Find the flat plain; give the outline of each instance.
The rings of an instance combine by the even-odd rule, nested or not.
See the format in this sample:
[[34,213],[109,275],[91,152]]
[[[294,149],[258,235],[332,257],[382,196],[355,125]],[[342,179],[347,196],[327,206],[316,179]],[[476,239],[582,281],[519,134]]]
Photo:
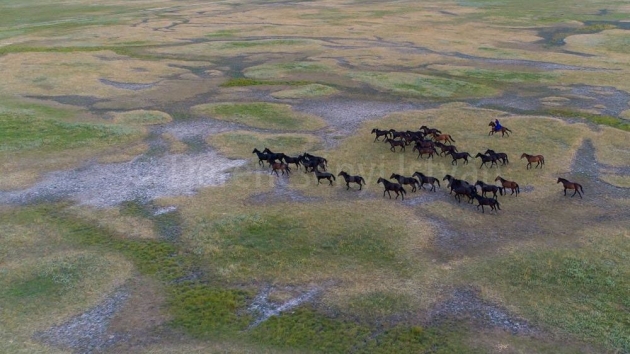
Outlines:
[[[307,1],[100,1],[0,0],[0,353],[630,353],[630,80],[630,5],[619,0],[573,1],[464,0],[410,1],[319,0]],[[375,139],[371,129],[416,130],[426,124],[452,136],[458,149],[475,155],[488,149],[508,153],[509,164],[481,168],[479,158],[454,165],[450,157],[418,158],[411,145],[402,153]],[[520,195],[499,195],[500,212],[488,212],[453,197],[442,178],[446,175],[493,184],[497,176],[519,182]],[[294,167],[290,176],[275,176],[251,151],[266,148],[292,156],[307,152],[325,157],[335,182],[318,184],[313,174]],[[387,198],[377,180],[398,173],[410,177],[416,171],[439,178],[437,191],[407,189],[405,200]],[[564,196],[559,176],[583,184],[584,198]],[[489,136],[489,122],[498,119],[513,132],[509,137]],[[347,188],[339,171],[363,176],[367,185]],[[527,169],[523,153],[546,156],[544,167]]]

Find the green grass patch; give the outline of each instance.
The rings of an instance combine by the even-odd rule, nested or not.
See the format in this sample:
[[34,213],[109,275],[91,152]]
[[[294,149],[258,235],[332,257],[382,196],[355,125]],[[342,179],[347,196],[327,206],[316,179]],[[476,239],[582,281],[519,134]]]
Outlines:
[[556,108],[544,110],[543,114],[553,116],[568,118],[581,118],[597,124],[605,125],[622,130],[626,131],[630,131],[630,123],[625,120],[620,118],[592,113],[570,110],[571,109]]
[[408,326],[400,325],[385,331],[368,343],[360,350],[356,353],[372,353],[376,354],[395,353],[432,353],[439,354],[462,353],[485,353],[485,351],[478,350],[474,350],[463,343],[463,331],[456,328],[450,328],[446,330],[443,328],[433,328],[427,329],[417,326],[410,327]]
[[281,99],[292,98],[309,98],[316,97],[329,96],[337,93],[339,91],[332,87],[324,85],[318,84],[310,84],[298,88],[286,90],[275,92],[271,94],[273,97]]
[[250,212],[238,215],[203,218],[194,229],[185,234],[184,238],[191,248],[204,255],[217,275],[236,281],[250,280],[304,281],[337,275],[341,272],[374,269],[384,270],[403,275],[409,273],[408,260],[397,251],[396,241],[404,236],[405,231],[399,226],[376,217],[366,220],[360,210],[340,206],[312,204],[308,205],[293,205],[287,206],[260,208],[250,208]]
[[301,40],[281,39],[276,40],[263,40],[241,41],[234,41],[230,42],[222,43],[219,49],[235,49],[256,47],[279,46],[286,46],[297,45],[306,43],[306,41]]
[[350,74],[353,79],[362,81],[378,89],[390,91],[396,94],[423,97],[437,99],[458,98],[481,97],[496,95],[498,91],[490,87],[465,81],[416,74],[392,72],[391,73],[371,72],[362,72]]
[[546,72],[525,72],[501,70],[491,70],[474,68],[456,67],[452,67],[444,66],[443,68],[449,75],[478,80],[492,84],[492,82],[517,83],[549,83],[559,76],[558,74]]
[[77,123],[61,121],[54,118],[71,112],[42,106],[33,106],[29,108],[4,107],[0,107],[0,151],[22,151],[39,149],[49,151],[55,151],[94,145],[112,145],[125,142],[139,136],[141,132],[135,129],[118,125],[111,125],[87,123]]
[[262,80],[247,78],[231,78],[225,82],[221,84],[221,87],[235,87],[258,86],[266,85],[273,86],[297,86],[308,85],[311,83],[307,81],[289,81],[267,80]]
[[138,125],[144,125],[163,124],[172,121],[172,117],[168,114],[164,112],[159,111],[147,110],[136,110],[132,111],[124,112],[114,114],[113,122],[121,124]]
[[605,345],[609,348],[625,352],[630,351],[630,331],[628,309],[630,305],[630,269],[627,260],[630,255],[630,248],[623,234],[591,241],[576,249],[531,251],[515,254],[484,262],[481,266],[473,267],[468,275],[499,294],[505,300],[518,307],[525,316],[548,326],[562,329],[583,340]]
[[241,315],[237,313],[243,311],[249,298],[254,295],[243,290],[229,290],[210,287],[206,285],[198,285],[185,284],[172,286],[169,291],[170,295],[169,304],[173,318],[171,325],[175,327],[180,328],[197,337],[208,338],[216,338],[228,335],[233,335],[247,328],[252,319],[250,315]]
[[312,135],[300,134],[262,134],[244,131],[237,131],[212,135],[208,137],[208,143],[214,146],[222,153],[231,158],[252,158],[252,151],[255,146],[261,151],[266,147],[275,152],[283,152],[290,156],[294,156],[307,151],[317,150],[322,141],[319,138]]
[[314,62],[287,62],[289,63],[268,64],[264,64],[248,68],[244,70],[244,75],[249,78],[258,79],[271,79],[271,80],[298,74],[328,72],[332,70],[329,66]]
[[298,113],[292,110],[289,105],[266,103],[233,103],[203,104],[192,107],[192,112],[198,115],[208,115],[213,118],[265,129],[286,130],[316,130],[324,127],[326,124],[324,120],[318,117],[310,115]]
[[306,350],[323,353],[348,353],[352,351],[353,347],[369,336],[370,328],[351,321],[345,321],[341,319],[332,319],[322,315],[307,307],[304,307],[283,315],[270,318],[252,331],[252,338],[260,343],[279,347]]

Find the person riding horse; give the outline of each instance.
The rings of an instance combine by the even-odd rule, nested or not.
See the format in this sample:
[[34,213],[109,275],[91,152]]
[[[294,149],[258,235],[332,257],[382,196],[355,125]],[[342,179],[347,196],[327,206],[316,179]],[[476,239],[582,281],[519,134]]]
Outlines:
[[502,127],[499,121],[497,120],[499,119],[495,119],[495,124],[494,131],[499,132],[501,131]]

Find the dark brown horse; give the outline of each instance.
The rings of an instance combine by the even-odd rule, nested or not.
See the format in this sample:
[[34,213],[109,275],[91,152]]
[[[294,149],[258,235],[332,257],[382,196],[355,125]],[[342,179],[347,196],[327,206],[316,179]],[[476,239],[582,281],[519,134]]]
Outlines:
[[[509,137],[509,133],[512,133],[512,131],[506,127],[502,126],[500,130],[498,130],[502,133],[502,137],[506,135]],[[498,131],[495,130],[496,124],[496,123],[491,121],[489,125],[490,126],[492,127],[491,130],[488,135],[495,135],[493,134]]]
[[291,171],[288,164],[279,162],[275,162],[271,164],[272,172],[271,170],[272,175],[275,171],[275,173],[279,178],[278,170],[282,171],[282,175],[285,175],[285,170],[288,177],[291,172]]
[[402,194],[402,200],[404,200],[404,196],[406,192],[402,186],[400,184],[396,183],[390,182],[383,178],[379,178],[377,182],[377,184],[381,183],[383,184],[385,189],[383,194],[383,198],[385,196],[385,192],[387,192],[391,200],[391,196],[390,191],[394,191],[396,194],[396,200],[400,194],[401,196]]
[[521,155],[521,159],[526,158],[528,162],[527,167],[527,169],[531,168],[532,163],[536,162],[538,164],[534,167],[537,168],[539,165],[542,169],[542,165],[545,163],[543,155],[531,155],[524,153]]
[[449,195],[453,192],[454,188],[461,186],[471,186],[469,185],[471,184],[464,180],[454,178],[454,177],[448,174],[443,178],[443,180],[448,180],[449,182],[447,188],[451,188],[450,189]]
[[507,188],[511,189],[511,194],[512,196],[515,192],[517,197],[520,192],[520,189],[518,184],[515,182],[506,180],[499,176],[497,176],[495,180],[496,183],[496,181],[500,181],[503,189],[504,189],[504,194],[506,193],[505,189]]
[[441,189],[440,183],[438,179],[434,177],[427,176],[421,173],[416,171],[412,176],[418,178],[420,187],[424,189],[423,185],[426,184],[430,184],[431,186],[430,192],[431,191],[435,191],[435,187],[434,182],[435,184],[436,182]]
[[441,131],[435,128],[428,128],[428,127],[424,125],[420,127],[419,130],[423,131],[425,135],[440,134],[441,134]]
[[438,142],[436,142],[435,145],[436,147],[440,148],[440,155],[442,155],[449,151],[452,152],[458,152],[456,146],[452,145],[446,145],[442,143]]
[[405,151],[406,142],[403,140],[395,140],[388,138],[385,141],[390,143],[390,149],[392,152],[396,152],[395,147],[399,146],[401,147],[401,151]]
[[415,145],[412,151],[418,151],[418,155],[417,158],[421,158],[423,154],[428,154],[427,160],[429,158],[433,158],[434,153],[435,154],[438,154],[437,150],[433,147],[418,147],[419,146]]
[[452,189],[455,193],[455,197],[461,204],[461,196],[466,196],[469,198],[468,202],[472,204],[472,203],[474,199],[474,195],[476,195],[476,190],[474,186],[468,185],[460,185]]
[[558,178],[557,183],[562,183],[564,188],[564,194],[566,197],[566,193],[567,189],[571,189],[575,190],[572,196],[571,197],[575,196],[576,192],[582,199],[582,193],[584,193],[582,186],[578,183],[574,182],[571,182],[566,179],[562,178]]
[[363,184],[366,184],[364,178],[358,175],[354,176],[350,175],[346,172],[345,171],[341,171],[338,175],[339,176],[343,176],[347,185],[347,190],[350,188],[348,183],[355,183],[359,185],[359,190],[361,190]]
[[398,183],[404,186],[405,185],[411,185],[412,187],[412,192],[416,192],[416,185],[420,185],[418,181],[415,178],[402,176],[403,175],[393,173],[390,177],[390,179],[395,179],[399,182]]

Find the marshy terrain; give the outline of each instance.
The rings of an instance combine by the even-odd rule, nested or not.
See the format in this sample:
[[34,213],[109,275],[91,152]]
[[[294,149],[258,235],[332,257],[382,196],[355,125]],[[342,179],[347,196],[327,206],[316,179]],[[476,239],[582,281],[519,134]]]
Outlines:
[[[630,353],[630,79],[630,6],[622,1],[490,1],[486,0],[438,1],[103,1],[96,5],[89,1],[0,0],[0,352],[13,353],[574,353]],[[450,157],[419,158],[409,145],[403,153],[374,138],[372,128],[416,131],[422,124],[452,135],[459,150],[474,154],[491,149],[509,154],[510,164],[479,168],[480,159],[454,166]],[[264,147],[293,156],[308,152],[327,158],[329,172],[364,176],[366,186],[347,189],[343,178],[318,185],[314,175],[292,167],[293,174],[277,176],[251,152]],[[446,175],[494,184],[497,175],[519,182],[519,196],[498,196],[502,210],[490,213],[453,198],[442,179]],[[377,178],[397,173],[409,177],[416,171],[438,178],[443,185],[435,191],[407,191],[404,201],[384,197]],[[564,196],[559,176],[584,185],[584,198]],[[488,123],[497,119],[513,132],[509,137],[490,136]],[[522,153],[546,156],[543,168],[527,169]]]

